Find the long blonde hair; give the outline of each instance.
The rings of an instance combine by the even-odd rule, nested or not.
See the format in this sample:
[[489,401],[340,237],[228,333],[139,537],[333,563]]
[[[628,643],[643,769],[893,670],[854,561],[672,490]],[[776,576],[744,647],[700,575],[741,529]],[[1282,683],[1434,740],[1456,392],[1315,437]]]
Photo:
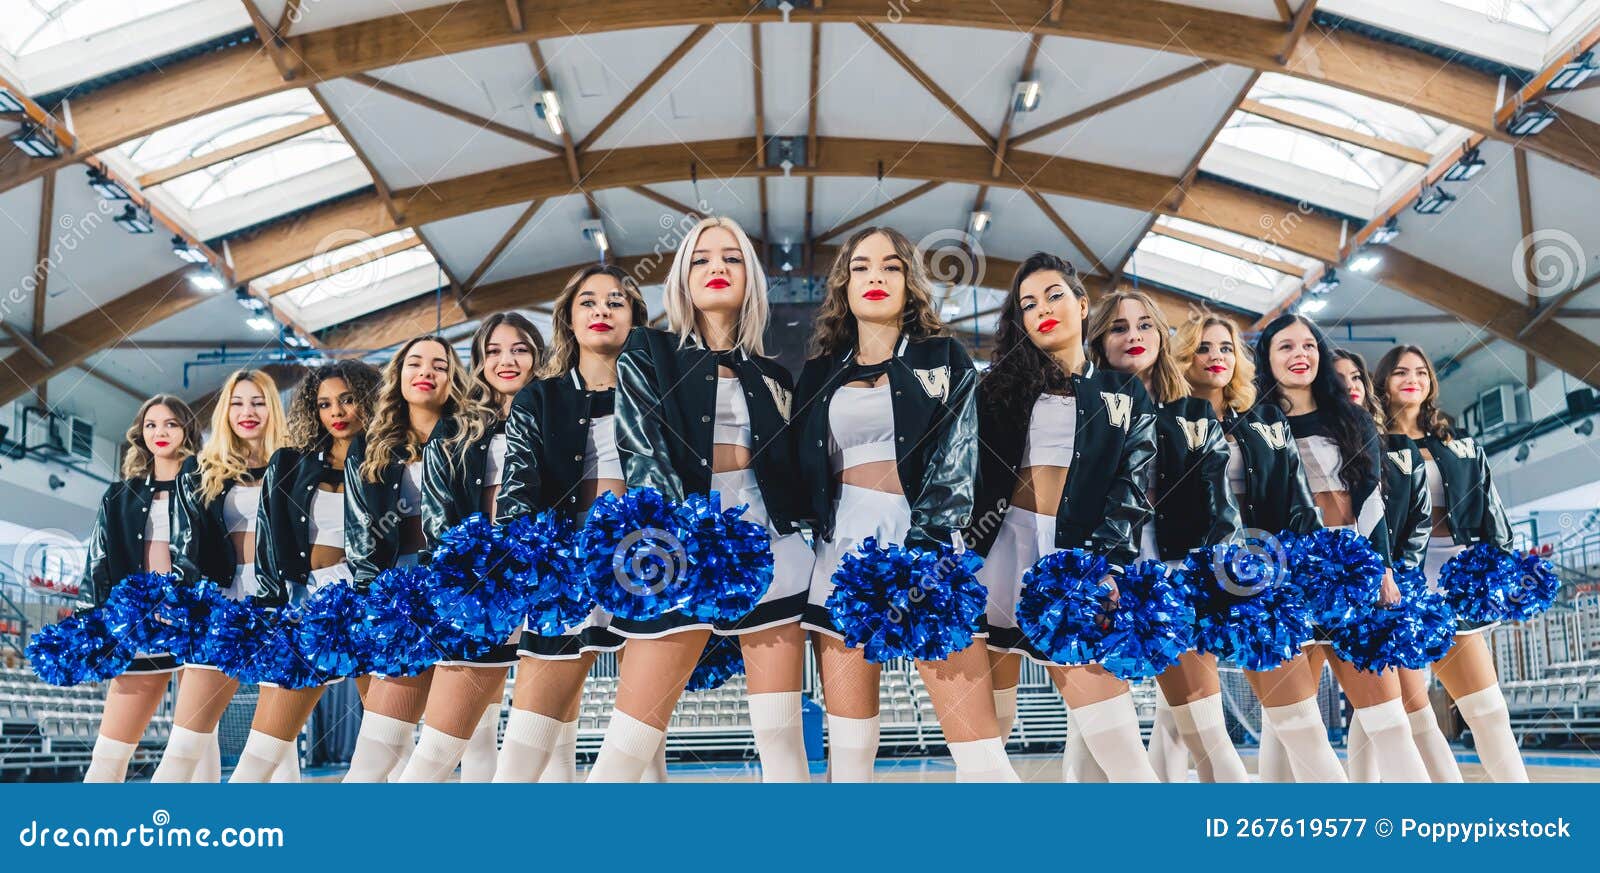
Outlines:
[[546,350],[542,335],[527,317],[515,311],[495,312],[483,320],[472,337],[467,390],[455,433],[445,442],[446,454],[453,464],[464,460],[466,447],[478,441],[501,416],[501,403],[498,391],[490,385],[483,371],[487,357],[487,344],[494,330],[504,323],[513,327],[531,347],[533,360],[530,376],[536,376],[542,365]]
[[228,482],[243,477],[251,467],[246,444],[234,433],[229,421],[230,399],[235,388],[240,382],[249,381],[263,393],[267,408],[267,421],[261,437],[261,454],[257,460],[263,465],[285,441],[285,415],[277,385],[270,375],[260,370],[243,369],[231,373],[218,393],[210,424],[210,432],[198,455],[198,466],[201,473],[201,496],[207,503],[221,495]]
[[578,364],[579,350],[572,322],[571,307],[586,280],[599,275],[609,276],[616,281],[629,305],[633,326],[644,326],[649,319],[647,306],[636,282],[626,271],[614,265],[595,264],[579,269],[566,283],[554,302],[549,350],[539,374],[545,378],[563,376]]
[[1151,393],[1156,401],[1163,403],[1190,396],[1190,387],[1174,354],[1172,333],[1162,311],[1146,293],[1136,290],[1122,290],[1107,295],[1100,300],[1091,313],[1085,334],[1091,358],[1097,366],[1110,367],[1104,346],[1104,340],[1115,319],[1116,310],[1122,302],[1129,300],[1138,302],[1147,310],[1158,332],[1160,344],[1150,377]]
[[421,342],[434,342],[441,346],[449,363],[448,388],[441,415],[448,418],[459,414],[465,405],[468,388],[466,371],[454,349],[448,341],[438,335],[422,335],[407,341],[383,368],[372,421],[366,429],[366,451],[360,470],[362,479],[370,484],[380,482],[385,467],[404,453],[403,460],[407,463],[420,459],[423,442],[413,439],[409,416],[409,407],[403,396],[400,383],[404,360],[412,348]]
[[191,408],[181,398],[168,394],[159,394],[149,398],[142,404],[124,436],[126,444],[121,465],[121,477],[126,480],[136,479],[151,473],[154,467],[154,457],[143,437],[143,422],[150,409],[156,406],[167,406],[179,421],[183,436],[183,442],[179,449],[179,458],[186,458],[197,451],[201,443],[201,435],[197,420]]
[[839,250],[827,274],[823,300],[817,311],[810,346],[812,356],[834,354],[856,346],[858,334],[857,322],[849,303],[850,262],[854,252],[864,240],[875,234],[882,234],[890,241],[895,253],[904,265],[906,294],[901,327],[902,335],[917,339],[933,336],[946,336],[949,332],[934,309],[932,287],[921,252],[905,235],[892,227],[874,226],[861,229],[853,234]]
[[1253,406],[1256,398],[1255,377],[1256,367],[1251,349],[1243,340],[1237,325],[1234,321],[1212,313],[1204,313],[1188,320],[1178,328],[1173,340],[1174,356],[1180,367],[1184,369],[1194,356],[1207,329],[1213,326],[1221,326],[1227,330],[1235,351],[1235,366],[1229,382],[1223,388],[1223,398],[1228,407],[1241,414]]
[[746,282],[745,297],[739,315],[735,347],[751,355],[764,355],[763,335],[769,318],[768,285],[764,270],[751,240],[739,224],[730,218],[714,216],[701,219],[685,235],[678,248],[664,284],[663,295],[668,328],[679,336],[681,348],[692,335],[699,339],[695,319],[696,312],[688,282],[694,249],[703,231],[713,227],[724,227],[734,235],[745,261]]

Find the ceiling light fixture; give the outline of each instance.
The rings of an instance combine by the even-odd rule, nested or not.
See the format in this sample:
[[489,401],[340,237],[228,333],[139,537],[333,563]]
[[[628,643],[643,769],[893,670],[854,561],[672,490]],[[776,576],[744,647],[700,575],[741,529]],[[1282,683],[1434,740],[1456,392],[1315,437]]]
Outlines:
[[1558,117],[1555,111],[1547,105],[1539,103],[1522,106],[1513,117],[1507,128],[1507,133],[1513,136],[1521,137],[1537,135],[1550,126]]
[[1547,85],[1547,90],[1556,91],[1572,90],[1584,82],[1600,68],[1600,63],[1596,62],[1593,51],[1585,51],[1566,63],[1557,73]]
[[1359,254],[1348,264],[1349,270],[1359,273],[1370,273],[1382,263],[1382,257],[1377,254],[1368,252]]
[[16,147],[32,158],[55,158],[61,156],[61,150],[53,133],[49,129],[25,122],[10,138]]
[[1016,83],[1013,94],[1013,110],[1017,113],[1031,112],[1039,106],[1041,95],[1041,83],[1037,80],[1024,80]]
[[1439,185],[1431,185],[1424,187],[1412,207],[1413,211],[1427,215],[1435,215],[1443,213],[1457,198],[1446,191]]
[[172,251],[179,259],[192,264],[206,264],[209,260],[204,251],[190,243],[180,236],[174,235],[171,239]]
[[123,212],[113,221],[130,234],[148,234],[153,232],[154,228],[149,211],[131,204],[126,205]]
[[125,201],[132,200],[130,193],[117,181],[109,177],[101,170],[90,166],[87,172],[89,186],[105,200],[116,201]]
[[224,280],[214,269],[206,268],[190,273],[188,278],[190,282],[197,290],[211,292],[221,291],[225,286]]
[[1472,178],[1486,167],[1486,161],[1482,159],[1478,148],[1472,148],[1465,151],[1460,159],[1448,169],[1441,178],[1446,181],[1464,181]]
[[986,209],[977,209],[972,212],[969,222],[969,230],[974,237],[981,236],[992,222],[992,213]]
[[1368,242],[1374,245],[1386,245],[1391,243],[1401,235],[1397,217],[1392,217],[1384,224],[1372,232]]
[[538,117],[546,123],[553,135],[562,136],[564,129],[561,106],[557,93],[552,89],[547,88],[536,92],[535,111]]

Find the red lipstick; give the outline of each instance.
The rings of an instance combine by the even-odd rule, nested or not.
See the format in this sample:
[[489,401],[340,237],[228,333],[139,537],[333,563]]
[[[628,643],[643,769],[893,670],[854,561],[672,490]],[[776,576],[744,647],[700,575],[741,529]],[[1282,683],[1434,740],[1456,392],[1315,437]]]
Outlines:
[[888,298],[889,295],[887,291],[882,289],[872,289],[867,291],[863,295],[864,299],[872,301],[880,301]]

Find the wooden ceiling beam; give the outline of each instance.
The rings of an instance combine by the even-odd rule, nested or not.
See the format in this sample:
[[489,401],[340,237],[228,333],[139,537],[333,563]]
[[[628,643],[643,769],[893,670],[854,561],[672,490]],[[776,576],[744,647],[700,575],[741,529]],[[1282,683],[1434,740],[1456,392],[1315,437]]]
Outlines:
[[1107,271],[1092,248],[1063,218],[1040,193],[1031,188],[1026,188],[1025,192],[1058,230],[1084,257],[1089,259],[1098,273],[1106,275]]
[[[995,158],[991,175],[998,177],[1004,164],[1004,160],[1016,114],[1015,100],[1013,99],[1007,106],[1000,130],[995,139]],[[1032,37],[1019,74],[1018,81],[1022,82],[1031,80],[1034,68],[1043,37],[1036,32]]]
[[494,265],[504,251],[538,211],[544,201],[536,198],[519,215],[472,272],[466,281],[464,288],[465,294],[471,294],[487,271]]
[[1381,153],[1406,162],[1426,167],[1432,162],[1433,156],[1425,150],[1339,126],[1276,106],[1247,98],[1240,103],[1239,110],[1301,130]]
[[32,308],[31,336],[36,339],[44,335],[49,279],[51,268],[51,249],[53,244],[55,228],[54,214],[56,174],[52,173],[45,176],[42,181],[37,229],[36,250],[33,273],[34,282]]
[[1302,0],[1302,4],[1293,17],[1289,33],[1276,59],[1280,64],[1285,63],[1303,37],[1315,11],[1317,4],[1317,0]]
[[136,179],[140,188],[147,189],[239,157],[271,147],[308,133],[327,127],[334,122],[326,113],[321,113],[249,139],[213,150],[143,174]]
[[1309,268],[1258,253],[1206,236],[1171,226],[1157,223],[1150,228],[1150,233],[1174,239],[1281,273],[1296,278],[1303,277]]
[[953,116],[971,130],[985,146],[991,149],[996,147],[995,139],[950,95],[909,56],[875,26],[864,20],[856,22],[859,28],[898,64]]
[[926,182],[884,203],[846,219],[815,237],[818,242],[826,241],[867,223],[942,186],[942,181],[935,180]]
[[424,242],[418,236],[409,236],[377,249],[316,269],[308,271],[262,290],[261,295],[269,299],[277,297],[326,278],[366,266],[385,257],[422,246]]
[[350,76],[352,80],[378,91],[516,141],[555,153],[561,153],[563,149],[561,145],[523,130],[468,111],[367,74],[363,73]]
[[587,152],[597,141],[641,99],[711,31],[711,25],[701,24],[695,28],[659,63],[599,122],[585,136],[575,147],[579,153]]
[[1108,98],[1012,137],[1009,145],[1016,147],[1030,142],[1194,77],[1216,66],[1214,62],[1202,61]]

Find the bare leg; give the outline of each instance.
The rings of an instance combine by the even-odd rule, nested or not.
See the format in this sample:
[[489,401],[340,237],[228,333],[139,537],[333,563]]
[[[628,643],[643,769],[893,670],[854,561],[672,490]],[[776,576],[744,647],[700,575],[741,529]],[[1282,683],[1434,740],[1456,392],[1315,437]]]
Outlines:
[[745,661],[751,720],[761,764],[763,782],[808,782],[810,778],[805,749],[801,701],[806,632],[795,622],[741,635],[738,639]]
[[280,765],[291,751],[298,736],[325,690],[325,686],[301,689],[288,689],[262,685],[249,738],[229,781],[244,783],[272,781]]
[[[1270,737],[1280,746],[1295,782],[1346,782],[1347,778],[1329,741],[1316,699],[1321,677],[1320,664],[1307,652],[1267,672],[1245,672],[1261,703],[1263,724],[1272,724]],[[1263,730],[1263,781],[1281,781],[1281,774],[1267,768],[1269,752],[1264,749],[1270,738]]]
[[842,641],[826,634],[818,633],[812,636],[822,675],[828,728],[829,778],[832,782],[870,782],[878,747],[881,667],[866,660],[862,651],[845,645]]
[[190,667],[184,670],[184,679],[179,689],[172,733],[160,764],[152,778],[152,782],[188,782],[193,780],[204,756],[211,754],[217,726],[238,688],[238,682],[219,670]]
[[84,782],[124,782],[128,765],[152,719],[171,680],[172,673],[136,674],[119,676],[109,681],[99,732],[89,766],[84,777]]
[[627,642],[628,654],[621,665],[616,702],[600,752],[587,778],[599,782],[637,782],[659,749],[673,710],[709,638],[708,630],[687,630],[656,639],[634,639]]
[[1247,782],[1249,777],[1227,732],[1216,659],[1211,655],[1191,651],[1182,655],[1177,663],[1156,678],[1169,703],[1178,731],[1189,754],[1193,756],[1202,782]]
[[1359,720],[1378,764],[1379,772],[1384,782],[1427,782],[1428,774],[1411,736],[1410,724],[1400,699],[1400,682],[1395,670],[1387,670],[1380,673],[1359,670],[1336,656],[1328,659],[1339,682],[1355,709],[1355,718]]
[[1159,782],[1140,737],[1137,715],[1127,682],[1112,675],[1096,664],[1066,667],[1051,667],[1048,671],[1070,710],[1072,723],[1080,734],[1098,773],[1085,762],[1079,762],[1073,771],[1080,781],[1102,781],[1096,776],[1102,772],[1106,780],[1118,782]]
[[425,710],[434,671],[430,669],[412,677],[371,677],[364,700],[365,711],[352,760],[344,782],[383,782],[403,766],[411,751],[413,733]]
[[1495,782],[1527,782],[1528,778],[1510,722],[1508,709],[1499,685],[1492,656],[1482,633],[1457,634],[1455,646],[1435,665],[1436,675],[1455,701],[1463,718],[1471,729],[1475,747],[1487,773]]
[[[524,657],[519,661],[512,703],[494,778],[495,782],[576,781],[575,760],[575,743],[583,686],[595,658],[594,653],[585,653],[581,657],[568,660],[552,660]],[[573,748],[568,752],[567,736],[570,731]]]
[[508,668],[451,665],[436,667],[427,699],[421,738],[399,781],[408,782],[443,782],[456,769],[491,700],[498,702],[502,695]]

